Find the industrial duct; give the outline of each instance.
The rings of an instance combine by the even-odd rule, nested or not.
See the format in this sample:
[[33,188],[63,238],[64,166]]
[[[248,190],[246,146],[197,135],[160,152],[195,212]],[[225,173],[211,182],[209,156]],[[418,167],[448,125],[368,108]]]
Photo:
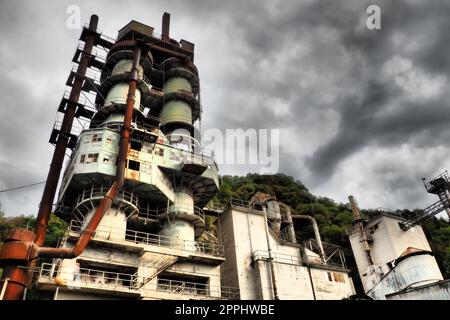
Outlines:
[[292,218],[308,220],[312,225],[314,231],[315,237],[317,244],[318,244],[320,257],[323,262],[326,262],[325,252],[324,251],[318,226],[316,221],[312,216],[306,215],[292,215]]

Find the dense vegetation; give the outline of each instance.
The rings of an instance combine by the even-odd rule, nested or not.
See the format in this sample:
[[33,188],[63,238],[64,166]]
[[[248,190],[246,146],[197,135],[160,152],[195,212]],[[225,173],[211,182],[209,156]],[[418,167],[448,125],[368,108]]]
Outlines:
[[[352,226],[352,215],[348,204],[337,203],[330,199],[312,195],[300,181],[296,181],[291,177],[282,174],[268,175],[249,174],[245,176],[223,176],[220,190],[214,199],[226,205],[230,198],[248,200],[257,191],[275,194],[278,200],[292,207],[294,213],[313,215],[318,222],[323,241],[338,245],[344,248],[348,267],[352,269],[352,274],[356,287],[360,289],[359,279],[348,239],[347,232]],[[434,218],[422,224],[445,278],[450,278],[450,223],[442,219]],[[0,245],[5,237],[8,230],[14,227],[33,228],[35,218],[30,216],[6,217],[0,209]],[[68,225],[56,216],[52,215],[47,236],[46,245],[53,246],[57,245],[58,238],[62,236]],[[312,229],[309,225],[296,222],[297,237],[301,240],[306,240],[313,237]],[[209,231],[213,231],[213,219],[207,221]],[[213,232],[206,232],[205,237],[214,237]],[[363,214],[369,215],[373,212],[369,210],[363,210]],[[402,210],[402,214],[409,214],[409,210]]]

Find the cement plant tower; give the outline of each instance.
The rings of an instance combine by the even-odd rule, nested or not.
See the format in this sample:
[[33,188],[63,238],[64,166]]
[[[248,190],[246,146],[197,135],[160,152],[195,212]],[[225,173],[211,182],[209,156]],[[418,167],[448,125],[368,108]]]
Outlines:
[[[32,277],[23,270],[35,268],[34,278],[39,289],[53,292],[54,299],[81,299],[118,297],[140,299],[171,298],[234,298],[232,290],[220,286],[220,265],[224,260],[224,250],[212,236],[205,241],[198,241],[205,228],[206,215],[211,213],[203,209],[219,189],[218,169],[212,155],[203,149],[199,137],[199,123],[201,115],[199,75],[194,62],[194,44],[185,40],[177,41],[169,36],[170,15],[164,12],[161,35],[157,35],[151,27],[133,20],[120,30],[116,40],[105,37],[97,29],[98,16],[92,16],[90,24],[84,27],[73,60],[75,65],[67,80],[68,91],[63,97],[58,110],[63,116],[62,122],[55,124],[50,140],[56,147],[41,203],[35,233],[22,229],[11,232],[0,254],[0,261],[5,270],[2,281],[4,299],[20,298]],[[43,247],[51,209],[70,224],[57,249]],[[64,157],[68,149],[72,151],[63,175],[58,197],[56,192]],[[73,124],[87,120],[88,124],[77,133]],[[37,266],[37,257],[52,258],[52,262]]]

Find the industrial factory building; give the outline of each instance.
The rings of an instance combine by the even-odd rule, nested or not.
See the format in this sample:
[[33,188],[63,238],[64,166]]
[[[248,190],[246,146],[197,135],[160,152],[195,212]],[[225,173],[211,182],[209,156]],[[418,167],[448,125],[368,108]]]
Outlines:
[[[322,300],[338,300],[348,298],[356,293],[346,265],[343,253],[339,247],[322,242],[316,221],[310,216],[292,214],[289,207],[277,201],[274,197],[261,193],[256,193],[250,202],[238,201],[231,201],[230,205],[227,210],[220,215],[220,227],[222,242],[224,246],[226,259],[222,264],[222,283],[237,288],[241,299]],[[295,234],[293,219],[304,219],[313,224],[316,238],[303,243],[298,243]]]
[[443,211],[449,213],[449,196],[448,191],[450,184],[450,179],[446,172],[428,182],[424,182],[425,187],[428,192],[439,195],[439,200],[419,213],[411,217],[405,217],[398,213],[390,212],[386,210],[380,210],[366,219],[362,217],[357,203],[353,196],[349,196],[354,218],[354,227],[349,236],[352,249],[365,293],[368,297],[378,300],[450,300],[450,280],[444,280],[441,272],[420,223],[425,220]]
[[[164,13],[161,36],[153,28],[133,20],[120,30],[116,39],[107,38],[97,30],[98,16],[92,16],[89,25],[84,26],[73,60],[74,66],[66,82],[67,88],[58,109],[64,119],[54,125],[50,139],[55,149],[37,219],[35,233],[22,229],[11,230],[0,252],[0,262],[4,270],[0,288],[1,299],[23,299],[31,282],[57,300],[70,299],[251,299],[336,300],[352,298],[356,292],[341,248],[322,241],[317,223],[312,216],[296,214],[272,195],[256,192],[248,202],[230,199],[229,205],[225,207],[212,203],[220,184],[218,168],[212,154],[202,147],[200,136],[201,107],[199,74],[194,62],[194,44],[185,40],[176,41],[170,37],[170,14]],[[407,219],[386,212],[364,221],[353,198],[351,202],[356,222],[349,239],[367,297],[375,299],[449,298],[449,283],[444,281],[419,222],[449,207],[448,177],[444,175],[440,184],[431,183],[428,190],[439,195],[439,202],[419,217]],[[56,249],[43,246],[51,210],[70,225]],[[294,220],[303,220],[312,225],[314,238],[303,243],[297,240]],[[64,169],[63,162],[67,149],[72,152]],[[74,120],[87,125],[76,131]],[[56,194],[62,168],[62,181]]]
[[[199,75],[194,61],[194,45],[186,40],[176,41],[169,36],[169,13],[163,15],[162,34],[158,36],[151,27],[133,20],[120,30],[115,41],[97,32],[97,17],[93,15],[89,25],[84,27],[73,59],[74,67],[67,80],[68,89],[58,109],[64,116],[61,122],[56,123],[49,140],[56,147],[38,216],[36,234],[26,230],[14,230],[9,236],[0,256],[5,266],[2,297],[8,299],[23,298],[28,277],[19,266],[32,266],[38,270],[34,278],[37,289],[51,292],[54,299],[341,299],[354,295],[355,291],[340,247],[322,243],[316,221],[311,216],[293,216],[289,208],[269,195],[257,193],[249,203],[231,201],[227,209],[214,206],[210,201],[219,189],[218,169],[213,157],[202,148],[199,138],[199,125],[201,114]],[[72,152],[64,171],[54,212],[70,224],[57,248],[42,247],[66,147]],[[293,222],[293,218],[306,219],[313,224],[316,238],[307,243],[297,244]],[[80,132],[74,132],[73,118],[88,123]],[[17,256],[17,246],[24,246],[23,259],[10,259]],[[37,257],[46,257],[48,261],[36,266]],[[212,221],[215,227],[206,233],[207,220]]]

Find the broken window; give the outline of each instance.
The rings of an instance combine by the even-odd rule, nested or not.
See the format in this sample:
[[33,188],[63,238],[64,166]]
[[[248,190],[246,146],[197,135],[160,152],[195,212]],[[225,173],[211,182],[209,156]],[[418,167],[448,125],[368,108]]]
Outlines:
[[130,145],[131,149],[138,151],[141,151],[142,147],[142,141],[136,140],[131,140],[131,141]]
[[164,154],[164,149],[157,147],[155,149],[155,154],[161,156],[165,155]]
[[333,281],[333,278],[331,272],[327,272],[328,279],[329,281]]
[[373,234],[378,228],[379,227],[378,224],[375,224],[375,225],[369,228],[370,233]]
[[88,154],[87,159],[85,162],[87,163],[96,162],[98,161],[98,155],[100,154],[96,153],[94,154]]
[[101,142],[102,140],[102,134],[93,134],[92,139],[93,144],[95,142]]
[[140,169],[140,163],[136,161],[132,160],[130,160],[129,159],[128,168],[132,170],[139,171]]
[[80,163],[84,163],[85,161],[85,154],[82,154],[80,158]]
[[345,283],[345,278],[343,274],[341,273],[333,273],[334,279],[334,281],[338,282]]
[[105,163],[109,164],[112,163],[113,163],[114,156],[112,155],[105,155],[103,158],[102,162]]

